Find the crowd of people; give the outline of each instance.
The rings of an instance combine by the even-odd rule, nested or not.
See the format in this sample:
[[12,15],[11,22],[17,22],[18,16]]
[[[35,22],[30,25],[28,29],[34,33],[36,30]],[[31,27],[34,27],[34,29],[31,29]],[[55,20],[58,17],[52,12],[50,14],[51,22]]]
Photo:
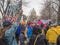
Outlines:
[[[15,20],[14,23],[12,23],[13,20],[12,20],[12,17],[11,20],[8,21],[7,19],[3,22],[3,28],[2,29],[0,29],[0,45],[60,45],[60,25],[52,24],[50,23],[48,24],[48,23],[44,24],[41,22],[41,20],[38,21],[37,23],[34,23],[34,22],[27,22],[27,23],[23,21],[23,22],[19,22],[18,24]],[[12,20],[12,21],[11,20]]]

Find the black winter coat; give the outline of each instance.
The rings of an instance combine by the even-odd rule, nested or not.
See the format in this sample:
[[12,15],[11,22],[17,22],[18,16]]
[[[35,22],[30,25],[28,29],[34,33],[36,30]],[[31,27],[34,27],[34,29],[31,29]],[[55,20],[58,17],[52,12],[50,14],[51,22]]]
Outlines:
[[0,39],[0,45],[7,45],[6,41],[4,39]]
[[[40,35],[39,33],[39,36],[37,40],[35,45],[48,45],[48,43],[45,37],[45,35]],[[35,35],[33,35],[30,40],[29,44],[27,45],[34,45],[34,42],[37,36]]]

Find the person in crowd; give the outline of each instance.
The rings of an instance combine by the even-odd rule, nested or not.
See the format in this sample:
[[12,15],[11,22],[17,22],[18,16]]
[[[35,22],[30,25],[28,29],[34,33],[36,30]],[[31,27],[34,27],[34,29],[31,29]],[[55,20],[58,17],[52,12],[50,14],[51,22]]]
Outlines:
[[21,23],[19,23],[19,25],[17,26],[16,37],[18,43],[19,41],[19,36],[21,32]]
[[30,39],[32,36],[32,31],[33,29],[32,22],[28,22],[27,25],[25,33],[26,34],[26,38],[27,38],[25,42],[26,44],[27,45],[28,45],[28,43]]
[[43,22],[40,20],[38,20],[37,25],[39,25],[41,28],[43,26]]
[[31,38],[32,34],[32,29],[33,31],[32,24],[33,23],[28,23],[27,32],[27,38]]
[[58,35],[60,35],[60,27],[55,24],[52,24],[52,27],[47,31],[46,36],[47,41],[48,39],[49,45],[56,45]]
[[57,38],[57,44],[55,45],[60,45],[60,34]]
[[[57,44],[55,45],[60,45],[60,34],[58,34],[57,40]],[[60,31],[60,24],[58,24],[57,29],[59,29]]]
[[48,24],[44,24],[43,28],[45,33],[46,34],[49,28]]
[[0,31],[0,45],[9,45],[7,44],[8,42],[7,43],[4,37],[4,34],[6,30],[10,28],[11,24],[10,26],[10,23],[7,23],[7,25],[4,21],[3,23],[3,27]]
[[0,38],[0,45],[7,45],[7,43],[5,42],[6,41]]
[[47,41],[46,40],[45,35],[42,34],[42,29],[37,25],[35,25],[33,29],[33,34],[30,40],[28,45],[47,45]]
[[[18,45],[17,42],[16,38],[15,37],[15,32],[16,34],[18,23],[17,25],[17,21],[16,19],[13,23],[13,18],[12,17],[10,18],[8,17],[7,19],[9,18],[9,20],[4,19],[6,20],[4,20],[3,25],[5,27],[10,27],[7,29],[6,30],[4,33],[4,36],[5,40],[7,43],[7,45]],[[18,19],[18,18],[17,17],[17,19]]]
[[26,27],[26,24],[23,20],[21,23],[21,32],[24,32]]
[[[5,31],[4,37],[7,43],[7,45],[18,45],[15,37],[15,33],[17,29],[17,24],[12,24],[10,28]],[[8,23],[3,24],[6,26]],[[8,26],[9,26],[9,25],[8,24]]]
[[52,23],[50,20],[48,24],[49,28],[50,28]]
[[43,24],[42,23],[41,19],[40,21],[39,19],[37,23],[39,24],[37,25],[39,25]]
[[21,31],[19,38],[20,42],[20,45],[25,45],[25,43],[24,43],[26,39],[25,32],[26,27],[22,27],[24,28],[24,31]]

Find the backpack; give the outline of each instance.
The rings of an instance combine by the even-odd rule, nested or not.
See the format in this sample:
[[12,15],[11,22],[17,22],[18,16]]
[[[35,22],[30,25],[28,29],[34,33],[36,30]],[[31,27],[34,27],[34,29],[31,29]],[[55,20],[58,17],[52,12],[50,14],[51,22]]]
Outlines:
[[21,25],[18,25],[17,28],[17,30],[15,34],[15,38],[16,38],[18,44],[19,39],[19,36],[21,32]]
[[31,38],[32,34],[32,28],[30,26],[28,27],[27,36],[29,38]]
[[34,42],[34,45],[48,45],[48,43],[45,37],[45,35],[41,34],[37,35],[37,36]]
[[18,25],[16,33],[18,35],[20,35],[21,31],[21,25]]

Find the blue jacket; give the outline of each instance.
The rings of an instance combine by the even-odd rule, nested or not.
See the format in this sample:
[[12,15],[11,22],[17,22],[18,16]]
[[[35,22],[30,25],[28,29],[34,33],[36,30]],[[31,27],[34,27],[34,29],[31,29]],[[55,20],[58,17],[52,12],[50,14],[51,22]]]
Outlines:
[[30,38],[31,38],[32,34],[32,27],[28,26],[27,37]]
[[15,25],[11,25],[13,26],[5,32],[5,38],[7,42],[8,45],[17,45],[17,42],[14,36],[15,33],[17,29],[16,27],[18,26],[14,24]]
[[17,29],[16,34],[20,35],[21,31],[21,25],[22,24],[18,25]]

